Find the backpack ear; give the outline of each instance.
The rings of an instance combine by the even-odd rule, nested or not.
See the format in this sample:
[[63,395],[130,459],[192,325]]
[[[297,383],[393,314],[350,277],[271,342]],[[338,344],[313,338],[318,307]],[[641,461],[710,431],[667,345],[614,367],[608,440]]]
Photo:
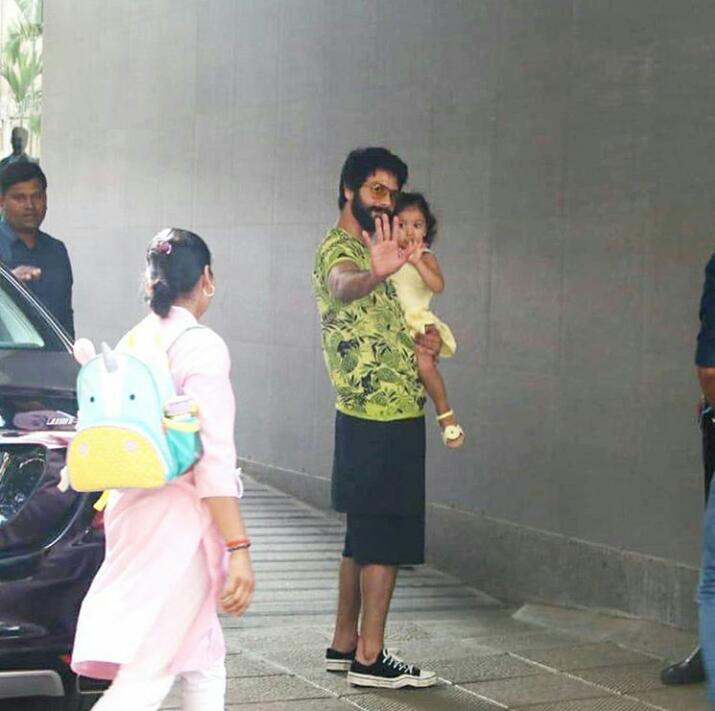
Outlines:
[[83,365],[96,355],[96,351],[94,346],[90,340],[86,338],[80,338],[73,344],[73,353],[75,358],[79,364]]

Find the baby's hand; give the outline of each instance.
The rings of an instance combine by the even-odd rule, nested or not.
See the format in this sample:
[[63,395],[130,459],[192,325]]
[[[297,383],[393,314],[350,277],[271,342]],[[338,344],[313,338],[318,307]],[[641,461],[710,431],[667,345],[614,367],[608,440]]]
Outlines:
[[417,264],[421,259],[425,249],[424,241],[420,240],[416,240],[412,242],[415,244],[415,248],[408,258],[408,262],[413,265],[417,265]]

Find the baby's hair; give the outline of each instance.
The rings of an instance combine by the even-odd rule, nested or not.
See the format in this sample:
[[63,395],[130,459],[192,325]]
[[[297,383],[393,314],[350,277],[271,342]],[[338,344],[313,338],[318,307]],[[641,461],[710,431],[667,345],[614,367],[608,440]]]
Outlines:
[[426,231],[425,242],[429,248],[431,247],[436,236],[437,230],[437,220],[430,208],[429,204],[423,195],[417,192],[402,192],[397,195],[394,212],[397,217],[404,210],[411,207],[415,207],[421,211],[426,221]]

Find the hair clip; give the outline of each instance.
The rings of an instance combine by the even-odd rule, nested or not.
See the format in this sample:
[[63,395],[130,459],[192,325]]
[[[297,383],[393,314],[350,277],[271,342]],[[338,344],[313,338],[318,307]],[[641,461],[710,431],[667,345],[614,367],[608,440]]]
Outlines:
[[160,241],[156,247],[157,251],[167,256],[171,254],[172,250],[172,244],[168,241]]

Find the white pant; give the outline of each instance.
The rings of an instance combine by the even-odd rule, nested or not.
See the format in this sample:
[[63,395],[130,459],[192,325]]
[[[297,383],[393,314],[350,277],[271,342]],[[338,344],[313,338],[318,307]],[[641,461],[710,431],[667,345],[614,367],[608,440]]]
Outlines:
[[[152,643],[155,635],[150,634],[142,644],[134,660],[130,663],[121,666],[111,686],[97,704],[93,707],[93,711],[157,711],[172,687],[176,677],[166,671],[172,660],[173,654],[168,658],[156,654]],[[181,582],[164,608],[157,623],[164,639],[170,634],[174,638],[163,648],[177,650],[211,589],[205,571],[203,552],[198,550]],[[182,711],[224,711],[224,701],[226,681],[225,665],[223,659],[211,667],[181,674],[182,700]]]
[[[176,676],[169,674],[149,677],[144,674],[136,676],[126,672],[127,667],[122,667],[110,688],[93,708],[94,711],[157,711],[173,686]],[[180,674],[182,694],[182,711],[224,711],[224,700],[226,681],[225,667],[223,660],[212,667],[201,671]]]

